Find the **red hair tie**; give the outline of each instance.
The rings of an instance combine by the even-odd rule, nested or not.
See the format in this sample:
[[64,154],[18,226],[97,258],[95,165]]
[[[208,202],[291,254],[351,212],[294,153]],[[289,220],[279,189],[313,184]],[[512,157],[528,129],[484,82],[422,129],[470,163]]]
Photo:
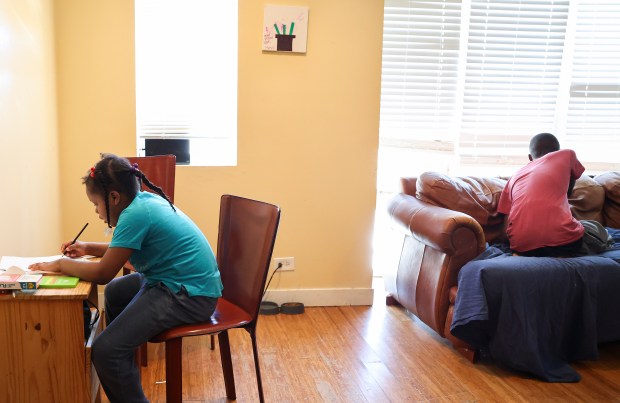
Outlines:
[[90,169],[90,177],[93,178],[95,177],[95,169],[96,168],[92,167]]

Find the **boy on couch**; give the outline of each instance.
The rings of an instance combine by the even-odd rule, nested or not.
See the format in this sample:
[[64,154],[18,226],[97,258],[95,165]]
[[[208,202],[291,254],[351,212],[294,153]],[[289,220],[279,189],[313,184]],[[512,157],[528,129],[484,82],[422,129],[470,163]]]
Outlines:
[[596,254],[605,250],[613,241],[603,226],[597,222],[588,220],[578,221],[572,216],[568,200],[576,181],[583,173],[585,169],[576,156],[575,151],[568,149],[560,150],[559,140],[550,133],[540,133],[531,139],[529,147],[529,163],[517,171],[510,179],[503,190],[498,205],[498,212],[507,215],[506,226],[506,233],[512,250],[522,256],[541,256],[564,257]]

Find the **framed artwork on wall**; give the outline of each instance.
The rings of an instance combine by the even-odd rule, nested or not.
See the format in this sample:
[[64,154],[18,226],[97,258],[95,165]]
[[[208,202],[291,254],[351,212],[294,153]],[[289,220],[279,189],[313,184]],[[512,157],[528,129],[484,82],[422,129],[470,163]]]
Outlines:
[[298,6],[288,6],[266,5],[264,11],[263,45],[262,49],[265,51],[306,53],[307,43],[308,17],[308,7]]

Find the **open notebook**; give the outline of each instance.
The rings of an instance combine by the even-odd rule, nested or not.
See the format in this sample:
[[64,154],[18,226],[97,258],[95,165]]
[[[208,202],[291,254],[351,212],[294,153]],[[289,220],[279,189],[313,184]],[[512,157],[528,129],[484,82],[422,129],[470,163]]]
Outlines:
[[[5,274],[62,274],[57,272],[41,271],[32,271],[27,268],[32,264],[51,261],[59,259],[71,259],[62,255],[52,255],[54,256],[31,257],[3,256],[0,260],[0,273]],[[87,260],[87,257],[82,257],[78,259],[82,259]]]

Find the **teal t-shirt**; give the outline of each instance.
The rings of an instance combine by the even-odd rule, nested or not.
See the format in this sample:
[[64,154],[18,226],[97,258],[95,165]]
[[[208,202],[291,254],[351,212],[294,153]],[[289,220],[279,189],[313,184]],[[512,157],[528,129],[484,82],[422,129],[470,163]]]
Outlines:
[[174,293],[180,292],[182,285],[190,296],[198,296],[220,297],[223,288],[215,256],[205,236],[190,218],[177,207],[175,212],[166,200],[159,196],[148,192],[139,192],[130,205],[121,212],[109,247],[120,247],[133,249],[130,261],[138,272],[144,275],[148,284],[164,283]]

